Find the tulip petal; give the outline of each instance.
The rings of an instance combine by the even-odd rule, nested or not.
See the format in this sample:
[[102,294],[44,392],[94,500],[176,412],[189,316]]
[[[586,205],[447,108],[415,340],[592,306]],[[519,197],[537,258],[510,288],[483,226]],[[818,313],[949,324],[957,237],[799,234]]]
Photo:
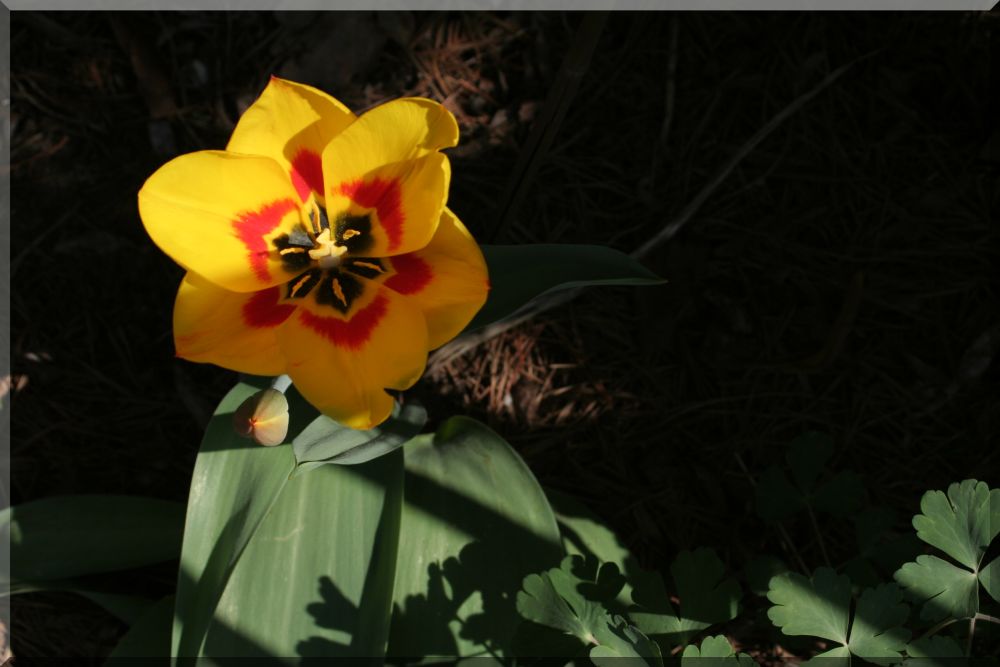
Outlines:
[[370,256],[389,256],[413,251],[426,245],[434,233],[447,197],[450,169],[447,158],[436,151],[457,143],[458,129],[453,116],[441,105],[426,99],[407,98],[390,102],[370,110],[330,141],[322,155],[327,211],[331,221],[343,216],[369,215],[371,220],[371,238],[363,252]]
[[223,288],[240,292],[255,291],[289,280],[290,272],[284,267],[272,242],[277,237],[303,223],[298,196],[285,171],[271,158],[241,155],[218,151],[202,151],[181,156],[165,164],[148,179],[139,194],[139,209],[144,225],[155,243],[179,264]]
[[363,292],[354,300],[346,315],[333,307],[319,304],[311,295],[297,301],[297,312],[278,330],[278,341],[287,360],[287,371],[298,391],[321,412],[353,429],[367,429],[384,421],[391,414],[393,399],[386,393],[385,388],[402,390],[410,387],[418,380],[426,365],[427,347],[426,325],[419,308],[400,295],[367,280],[361,280],[364,284]]
[[356,119],[355,115],[336,99],[318,89],[271,76],[270,82],[257,100],[244,112],[227,146],[227,151],[270,157],[285,169],[304,203],[312,192],[320,198],[323,194],[321,155],[325,146]]
[[428,245],[421,250],[385,259],[386,275],[382,284],[404,296],[419,306],[427,321],[429,349],[435,349],[452,339],[464,329],[484,304],[489,290],[489,280],[486,264],[479,246],[465,227],[447,207],[442,214],[436,233]]
[[286,362],[278,345],[276,331],[293,313],[295,306],[280,303],[280,287],[272,287],[258,292],[242,293],[225,290],[197,275],[189,272],[181,283],[175,303],[173,329],[177,356],[196,362],[212,363],[235,371],[264,376],[279,375],[285,372]]

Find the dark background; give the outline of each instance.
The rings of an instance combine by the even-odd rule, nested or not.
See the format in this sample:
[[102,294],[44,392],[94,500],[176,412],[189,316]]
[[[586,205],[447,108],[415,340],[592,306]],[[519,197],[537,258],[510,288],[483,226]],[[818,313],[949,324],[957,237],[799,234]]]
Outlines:
[[[989,40],[997,14],[612,13],[561,125],[509,227],[496,227],[509,175],[578,34],[581,14],[303,13],[17,13],[11,20],[12,348],[12,502],[70,493],[128,493],[185,501],[202,426],[235,374],[174,358],[170,326],[173,297],[183,273],[147,239],[136,211],[136,193],[149,173],[179,152],[223,147],[238,117],[273,73],[323,88],[357,111],[401,95],[423,95],[444,102],[458,117],[463,137],[454,151],[451,206],[480,241],[592,243],[633,251],[677,216],[760,128],[840,66],[852,67],[751,150],[676,236],[644,261],[670,282],[657,288],[598,288],[428,373],[416,390],[430,404],[434,421],[462,411],[490,424],[522,454],[543,485],[578,495],[614,527],[647,567],[664,569],[680,548],[713,546],[736,573],[756,553],[786,557],[790,541],[812,568],[823,563],[814,532],[804,519],[785,522],[785,537],[754,514],[753,483],[795,437],[811,429],[831,434],[836,445],[832,468],[860,472],[868,505],[892,508],[904,532],[923,492],[971,477],[998,482],[994,353],[1000,340],[990,268],[997,254],[988,215],[997,198],[997,137],[989,138]],[[99,608],[70,594],[29,594],[14,599],[15,655],[104,656],[125,628]],[[854,552],[852,517],[822,520],[832,561],[843,562]],[[761,660],[781,652],[745,626],[730,633]],[[170,567],[142,575],[143,587],[169,586]]]

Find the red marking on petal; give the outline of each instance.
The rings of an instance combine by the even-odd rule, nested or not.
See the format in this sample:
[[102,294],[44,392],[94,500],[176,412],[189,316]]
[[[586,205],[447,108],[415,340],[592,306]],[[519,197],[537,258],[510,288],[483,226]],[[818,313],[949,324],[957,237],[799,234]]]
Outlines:
[[330,341],[336,346],[356,350],[364,346],[368,341],[376,326],[381,322],[388,310],[388,300],[380,294],[372,303],[359,310],[348,320],[342,320],[337,318],[318,316],[304,309],[300,313],[300,321],[307,327],[318,333]]
[[302,148],[295,156],[291,163],[291,179],[300,197],[303,202],[307,200],[311,192],[323,193],[323,185],[322,165],[320,155],[315,152]]
[[339,192],[348,197],[363,207],[375,209],[382,227],[387,237],[387,250],[391,252],[399,246],[402,240],[404,218],[402,207],[400,187],[397,179],[387,180],[375,179],[369,182],[365,182],[360,180],[339,185]]
[[414,253],[408,253],[388,258],[395,273],[384,282],[385,286],[401,294],[407,295],[420,292],[429,284],[433,277],[433,273],[428,263]]
[[283,217],[297,206],[292,199],[285,199],[267,204],[258,211],[242,213],[237,220],[232,223],[233,228],[237,236],[247,249],[249,263],[256,277],[263,282],[269,281],[270,277],[267,267],[267,259],[269,252],[268,246],[264,236],[278,227]]
[[249,326],[255,328],[270,328],[282,324],[292,313],[295,309],[295,305],[279,304],[280,288],[276,286],[255,293],[243,304],[242,313],[244,322]]

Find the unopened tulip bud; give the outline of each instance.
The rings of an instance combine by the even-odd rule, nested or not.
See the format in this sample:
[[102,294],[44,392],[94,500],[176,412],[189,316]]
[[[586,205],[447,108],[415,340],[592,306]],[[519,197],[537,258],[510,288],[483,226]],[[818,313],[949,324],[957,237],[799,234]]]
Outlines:
[[273,446],[283,443],[288,432],[289,416],[289,406],[284,393],[271,387],[260,391],[245,400],[234,413],[234,428],[240,436],[251,438],[260,445]]

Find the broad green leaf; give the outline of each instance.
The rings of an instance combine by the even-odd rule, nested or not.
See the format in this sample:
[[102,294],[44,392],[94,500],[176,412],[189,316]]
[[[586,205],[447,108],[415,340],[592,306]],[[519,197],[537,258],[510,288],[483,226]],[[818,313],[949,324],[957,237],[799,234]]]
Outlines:
[[943,551],[971,570],[977,571],[987,548],[1000,529],[1000,489],[990,490],[986,483],[974,480],[966,480],[949,485],[947,496],[941,491],[928,491],[921,499],[921,513],[913,518],[913,525],[920,539]]
[[571,571],[579,580],[577,588],[581,595],[590,600],[602,602],[606,605],[615,600],[623,588],[626,582],[625,578],[620,572],[617,565],[613,563],[599,563],[596,558],[584,558],[582,555],[569,556],[571,567]]
[[905,534],[900,532],[901,525],[895,512],[885,507],[870,507],[857,514],[854,520],[856,538],[858,546],[857,556],[843,566],[842,571],[850,576],[855,585],[861,587],[875,587],[885,579],[884,575],[891,575],[905,562],[915,559],[922,549],[922,545],[907,525]]
[[633,599],[637,606],[630,610],[630,616],[638,628],[646,634],[672,645],[687,643],[694,635],[713,624],[731,620],[737,613],[741,590],[735,579],[724,577],[725,567],[712,549],[700,548],[693,552],[682,551],[671,565],[671,572],[680,606],[676,610],[671,603],[662,579],[658,573],[640,575],[643,581],[634,581]]
[[394,409],[392,416],[377,427],[367,430],[357,430],[346,427],[323,415],[316,417],[292,442],[293,450],[297,464],[295,474],[300,474],[325,464],[352,465],[363,463],[383,455],[401,446],[419,433],[428,419],[426,411],[422,406],[411,403]]
[[907,667],[962,667],[968,663],[961,646],[952,638],[939,635],[921,638],[907,645],[906,650],[908,658],[903,664]]
[[84,577],[46,581],[37,584],[20,582],[11,585],[9,589],[0,593],[14,595],[42,591],[61,591],[75,593],[91,600],[127,624],[131,624],[147,610],[155,601],[154,599],[119,592],[124,588],[120,585],[108,585],[91,577]]
[[755,667],[756,663],[751,656],[745,653],[737,653],[724,635],[705,637],[700,646],[693,644],[688,645],[683,651],[681,661],[681,667],[704,667],[708,666],[715,667]]
[[388,635],[399,532],[403,481],[403,454],[399,450],[364,464],[352,466],[325,466],[290,480],[236,565],[209,625],[204,651],[208,656],[258,657],[277,656],[295,663],[341,657],[376,657],[384,655]]
[[442,424],[436,434],[418,436],[402,449],[406,466],[402,526],[393,597],[394,608],[388,654],[395,656],[436,655],[447,656],[510,655],[513,638],[521,621],[515,606],[516,596],[526,575],[557,565],[562,557],[559,532],[553,512],[533,475],[515,451],[497,434],[471,418],[455,417]]
[[176,599],[176,618],[172,641],[172,655],[183,658],[177,662],[180,667],[194,664],[194,657],[201,654],[211,620],[232,572],[250,540],[277,499],[287,480],[294,462],[290,446],[262,447],[238,436],[234,429],[232,415],[244,400],[262,388],[242,381],[223,398],[206,430],[193,474],[188,504]]
[[115,495],[81,495],[49,497],[0,510],[0,540],[10,540],[10,580],[0,583],[15,586],[22,584],[42,585],[50,581],[133,568],[176,558],[179,554],[184,521],[184,508],[180,503],[152,498]]
[[848,647],[853,654],[876,664],[889,665],[900,661],[911,632],[900,627],[906,621],[909,610],[908,606],[902,603],[902,593],[896,584],[885,584],[876,588],[865,590],[858,601],[851,627]]
[[798,573],[791,572],[772,578],[767,598],[774,604],[768,611],[768,618],[787,635],[810,635],[847,645],[850,602],[850,580],[845,576],[836,574],[834,570],[825,567],[816,570],[811,580]]
[[597,667],[619,667],[622,663],[621,658],[632,658],[625,664],[634,666],[647,665],[651,667],[662,666],[663,662],[659,646],[621,616],[606,617],[606,622],[597,631],[595,637],[599,644],[591,648],[589,656]]
[[550,291],[577,287],[603,285],[656,285],[665,282],[630,256],[607,247],[593,245],[534,244],[530,245],[495,246],[487,245],[481,246],[489,270],[491,289],[486,303],[466,329],[477,329],[512,314],[532,299]]
[[174,596],[170,595],[156,602],[141,616],[132,625],[128,632],[121,638],[105,663],[106,667],[113,667],[119,664],[129,664],[123,659],[133,659],[134,664],[140,664],[137,659],[144,659],[143,664],[159,664],[156,658],[165,665],[170,656],[171,632],[174,615]]
[[987,592],[995,601],[1000,602],[1000,557],[998,557],[980,571],[979,576],[979,580],[983,587]]
[[932,555],[922,555],[917,557],[916,561],[904,564],[894,575],[895,580],[906,589],[907,594],[913,599],[923,604],[921,619],[931,622],[935,622],[947,617],[959,619],[972,617],[979,611],[977,575]]
[[603,629],[604,625],[613,621],[604,606],[585,597],[578,590],[579,579],[571,573],[571,557],[567,557],[559,568],[554,568],[540,574],[528,575],[524,580],[521,591],[517,595],[517,611],[524,618],[539,624],[558,629],[577,638],[587,644],[599,644],[597,636]]

